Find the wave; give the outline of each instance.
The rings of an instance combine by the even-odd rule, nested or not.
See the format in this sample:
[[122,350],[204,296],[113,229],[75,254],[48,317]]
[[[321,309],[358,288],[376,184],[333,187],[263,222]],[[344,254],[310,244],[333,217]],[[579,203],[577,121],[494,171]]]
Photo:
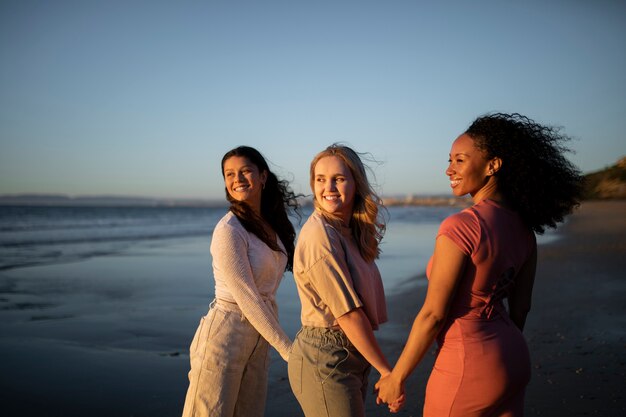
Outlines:
[[15,256],[5,259],[0,262],[0,271],[4,271],[12,269],[37,266],[48,265],[78,261],[100,256],[109,256],[121,253],[123,250],[92,250],[79,253],[68,254],[58,251],[53,253],[49,252],[37,254],[30,253],[28,256]]
[[[97,256],[104,256],[126,251],[132,246],[141,242],[185,238],[210,238],[217,222],[226,212],[227,208],[171,207],[0,207],[0,270],[4,270],[29,266],[80,260]],[[409,230],[403,225],[437,223],[459,208],[407,207],[391,207],[388,213],[393,223],[399,226],[399,230]]]
[[205,236],[209,237],[212,233],[212,230],[181,231],[162,233],[158,232],[154,233],[148,233],[132,235],[104,236],[87,236],[47,238],[23,239],[12,241],[0,241],[0,247],[11,248],[15,248],[33,246],[42,246],[59,245],[74,244],[95,243],[122,242],[148,240],[158,240],[174,238]]
[[226,212],[226,208],[169,207],[38,207],[0,207],[0,270],[53,263],[68,262],[99,256],[111,255],[126,250],[134,244],[141,242],[204,236],[209,239],[218,220]]

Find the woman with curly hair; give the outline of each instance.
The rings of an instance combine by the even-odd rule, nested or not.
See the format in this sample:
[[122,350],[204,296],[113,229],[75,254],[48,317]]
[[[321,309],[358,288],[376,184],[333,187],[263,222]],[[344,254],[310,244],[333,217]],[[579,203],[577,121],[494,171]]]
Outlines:
[[295,241],[295,230],[288,218],[288,209],[298,210],[296,197],[285,181],[281,181],[270,170],[263,156],[255,148],[240,146],[226,153],[221,164],[227,199],[231,204],[229,211],[218,223],[213,232],[211,247],[215,285],[215,299],[211,304],[208,314],[201,320],[190,347],[190,361],[189,384],[183,412],[184,417],[238,417],[263,416],[267,389],[269,345],[273,346],[286,362],[291,348],[291,341],[279,324],[275,295],[285,270],[292,270]]
[[294,259],[294,275],[302,306],[301,316],[302,328],[296,337],[290,357],[288,370],[291,387],[306,417],[363,417],[365,412],[364,402],[371,366],[384,376],[391,370],[372,332],[388,319],[381,276],[374,261],[379,256],[379,244],[384,232],[385,225],[379,214],[380,201],[368,182],[364,166],[358,154],[349,147],[335,144],[316,155],[310,166],[310,183],[314,196],[315,210],[304,225],[299,236]]
[[[474,205],[444,220],[438,232],[433,255],[427,267],[428,285],[425,301],[415,319],[405,347],[392,372],[377,383],[378,402],[392,402],[404,393],[404,382],[423,357],[436,338],[439,347],[435,364],[426,389],[424,416],[523,416],[524,390],[530,378],[530,357],[522,331],[530,308],[537,256],[535,233],[543,233],[546,227],[554,227],[577,205],[581,195],[582,183],[579,171],[562,155],[566,149],[561,144],[568,139],[555,128],[541,125],[521,115],[496,113],[480,117],[453,142],[447,171],[453,194],[457,196],[471,195]],[[508,310],[503,302],[507,298]]]

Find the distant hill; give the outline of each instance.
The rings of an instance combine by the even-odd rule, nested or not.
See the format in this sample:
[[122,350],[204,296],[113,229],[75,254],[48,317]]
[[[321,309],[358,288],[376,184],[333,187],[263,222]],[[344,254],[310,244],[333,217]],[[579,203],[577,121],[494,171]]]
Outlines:
[[585,190],[584,199],[626,199],[626,157],[622,157],[616,164],[600,171],[590,173],[585,175]]

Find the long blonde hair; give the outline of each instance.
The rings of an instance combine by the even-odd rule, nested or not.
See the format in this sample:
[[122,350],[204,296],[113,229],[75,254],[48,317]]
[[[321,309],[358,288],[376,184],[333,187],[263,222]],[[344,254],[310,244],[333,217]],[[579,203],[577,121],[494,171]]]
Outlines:
[[[310,186],[315,194],[315,167],[319,160],[325,157],[334,156],[340,158],[349,169],[355,181],[355,192],[353,209],[349,226],[355,239],[361,255],[367,263],[373,261],[381,254],[379,246],[385,232],[386,226],[382,213],[384,207],[380,198],[374,191],[368,181],[365,167],[358,153],[346,146],[338,144],[332,144],[313,158],[310,167]],[[314,205],[325,217],[334,222],[341,222],[338,217],[324,210],[314,197]]]

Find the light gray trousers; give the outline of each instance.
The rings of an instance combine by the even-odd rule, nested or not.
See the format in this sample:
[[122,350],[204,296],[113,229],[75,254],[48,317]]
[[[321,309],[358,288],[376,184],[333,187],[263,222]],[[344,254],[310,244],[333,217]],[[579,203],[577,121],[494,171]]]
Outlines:
[[218,301],[212,303],[208,313],[201,320],[190,347],[190,357],[191,369],[189,373],[189,385],[183,411],[183,417],[262,417],[264,413],[267,389],[269,359],[267,342],[254,328],[243,315],[236,304]]
[[352,344],[341,330],[336,329],[309,327],[304,327],[297,335],[289,358],[288,367],[289,380],[293,391],[306,417],[365,417],[365,406],[364,402],[367,391],[368,377],[371,366]]

